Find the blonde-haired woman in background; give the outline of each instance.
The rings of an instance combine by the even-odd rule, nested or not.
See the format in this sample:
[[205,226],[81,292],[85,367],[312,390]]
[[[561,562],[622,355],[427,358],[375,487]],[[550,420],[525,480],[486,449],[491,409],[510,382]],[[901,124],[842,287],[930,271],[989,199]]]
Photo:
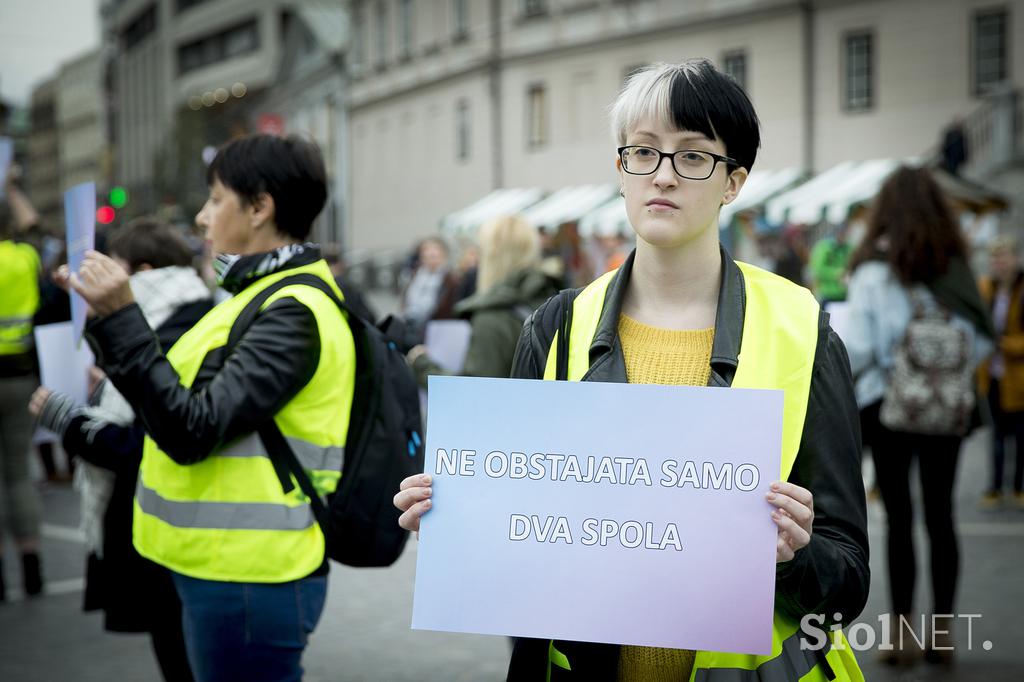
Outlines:
[[[560,290],[558,282],[540,269],[540,240],[536,229],[520,215],[509,215],[493,219],[481,227],[479,238],[480,258],[476,293],[454,306],[457,317],[471,320],[471,337],[461,375],[485,377],[508,377],[519,337],[524,321],[538,306]],[[426,386],[427,375],[435,374],[450,374],[430,359],[424,346],[420,345],[410,350],[408,357],[421,386]]]

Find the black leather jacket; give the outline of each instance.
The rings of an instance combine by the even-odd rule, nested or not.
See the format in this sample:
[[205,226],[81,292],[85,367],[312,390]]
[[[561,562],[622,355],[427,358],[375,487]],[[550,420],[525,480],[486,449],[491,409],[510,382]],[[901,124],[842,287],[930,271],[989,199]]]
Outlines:
[[[841,622],[846,625],[859,615],[867,600],[870,581],[865,495],[861,473],[861,448],[860,427],[849,362],[844,345],[829,325],[828,314],[822,311],[806,417],[799,451],[788,481],[812,491],[815,516],[810,544],[798,551],[792,561],[777,564],[775,596],[777,610],[799,620],[804,614],[824,614],[824,628],[834,622],[834,613],[842,613]],[[742,272],[728,254],[722,249],[722,274],[711,359],[709,386],[730,386],[738,364],[746,299]],[[617,328],[635,254],[631,254],[609,285],[601,318],[590,349],[590,368],[583,380],[626,383],[627,375]],[[556,296],[539,308],[523,327],[512,372],[514,378],[542,379],[550,345],[562,315],[560,299]],[[573,679],[614,679],[617,670],[618,646],[557,641],[555,646],[573,661]],[[508,679],[543,680],[548,660],[548,642],[520,638],[515,646]]]
[[[219,446],[256,429],[259,423],[280,411],[310,380],[319,362],[320,342],[315,316],[304,304],[291,297],[279,299],[262,311],[226,358],[222,347],[208,354],[190,388],[181,385],[179,376],[166,358],[157,337],[135,303],[88,324],[86,334],[99,365],[136,412],[147,433],[166,454],[179,464],[197,463],[207,457]],[[270,272],[293,268],[319,260],[319,250],[311,249]],[[238,280],[228,289],[236,293],[269,273],[251,274]]]

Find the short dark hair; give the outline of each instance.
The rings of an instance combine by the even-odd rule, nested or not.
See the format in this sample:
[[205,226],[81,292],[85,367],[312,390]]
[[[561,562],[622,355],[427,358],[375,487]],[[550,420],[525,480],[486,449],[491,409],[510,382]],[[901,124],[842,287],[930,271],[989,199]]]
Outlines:
[[207,169],[207,184],[212,185],[215,179],[236,193],[247,203],[256,203],[260,194],[267,193],[273,198],[275,209],[275,222],[279,232],[298,240],[305,240],[311,231],[313,222],[324,206],[327,197],[326,174],[323,159],[315,144],[295,136],[281,137],[264,134],[256,134],[232,140],[221,147]]
[[147,264],[156,269],[167,267],[192,265],[194,255],[183,235],[176,229],[154,218],[143,216],[117,228],[108,235],[106,247],[111,256],[120,258],[127,262],[131,272],[135,272],[143,265]]
[[[851,257],[849,267],[851,271],[868,260],[885,260],[903,285],[932,281],[946,272],[953,258],[967,259],[967,247],[959,229],[957,220],[942,190],[927,169],[901,166],[888,177],[874,201],[864,239]],[[881,248],[882,242],[887,242],[887,248]]]
[[753,106],[743,89],[730,77],[717,69],[708,59],[690,59],[678,64],[653,64],[632,74],[613,105],[611,113],[613,133],[619,145],[623,145],[630,128],[647,116],[659,118],[681,130],[697,131],[710,139],[720,138],[726,149],[726,154],[737,161],[737,166],[751,170],[760,144],[760,123]]

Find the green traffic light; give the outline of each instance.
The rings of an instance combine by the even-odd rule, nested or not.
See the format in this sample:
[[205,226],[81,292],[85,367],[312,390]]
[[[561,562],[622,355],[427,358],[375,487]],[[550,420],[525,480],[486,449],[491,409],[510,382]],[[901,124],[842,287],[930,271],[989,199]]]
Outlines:
[[126,190],[122,187],[118,186],[111,189],[109,197],[110,203],[114,208],[119,209],[125,206],[128,200],[128,196]]

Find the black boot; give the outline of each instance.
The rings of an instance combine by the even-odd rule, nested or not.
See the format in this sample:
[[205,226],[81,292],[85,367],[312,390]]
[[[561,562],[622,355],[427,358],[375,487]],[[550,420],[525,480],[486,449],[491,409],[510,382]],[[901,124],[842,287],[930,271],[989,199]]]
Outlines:
[[21,555],[22,564],[24,591],[27,596],[34,596],[40,594],[43,588],[43,584],[40,567],[40,562],[39,555],[35,553],[26,553]]
[[2,560],[0,560],[0,602],[6,601],[6,593],[4,580],[3,575]]

